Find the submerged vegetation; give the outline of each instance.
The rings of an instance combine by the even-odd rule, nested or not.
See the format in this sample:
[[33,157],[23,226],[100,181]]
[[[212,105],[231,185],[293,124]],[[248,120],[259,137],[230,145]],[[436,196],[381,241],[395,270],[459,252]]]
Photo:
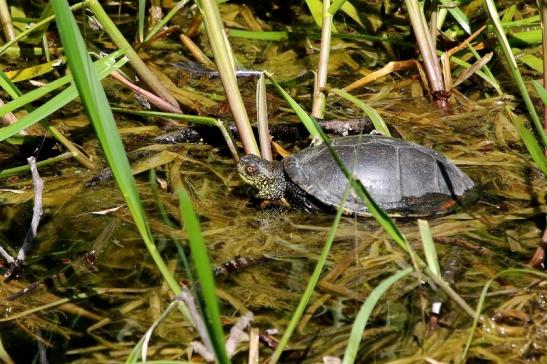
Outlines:
[[[543,362],[547,361],[546,226],[547,123],[544,60],[544,10],[534,1],[401,1],[333,0],[249,1],[111,2],[53,0],[49,3],[0,2],[4,27],[0,79],[0,248],[3,277],[0,283],[0,359],[7,363],[206,362],[233,363],[422,363]],[[330,147],[329,138],[373,131],[419,143],[447,156],[481,186],[481,200],[452,214],[429,219],[394,219],[379,208],[370,194]],[[277,160],[307,147],[311,142],[324,144],[350,182],[338,209],[311,213],[288,208],[285,201],[258,201],[236,173],[237,158],[250,153]],[[343,216],[344,202],[350,194],[364,201],[372,218]]]

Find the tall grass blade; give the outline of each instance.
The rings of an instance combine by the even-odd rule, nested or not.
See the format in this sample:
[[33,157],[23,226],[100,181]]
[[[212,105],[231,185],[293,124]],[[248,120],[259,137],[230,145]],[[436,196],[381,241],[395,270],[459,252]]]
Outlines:
[[276,349],[270,358],[269,363],[273,364],[277,363],[283,351],[288,343],[289,339],[299,323],[312,295],[322,273],[335,237],[342,214],[344,210],[343,207],[345,204],[351,190],[350,184],[343,195],[336,215],[329,231],[329,234],[321,252],[321,253],[314,270],[302,295],[298,305],[282,337],[279,341]]
[[354,321],[342,363],[343,364],[350,364],[354,363],[356,358],[362,336],[368,320],[378,301],[393,284],[405,277],[413,271],[412,266],[400,271],[392,276],[382,281],[370,294],[360,309]]
[[280,94],[286,100],[290,107],[294,110],[301,122],[302,122],[313,139],[317,139],[320,132],[318,128],[318,124],[314,123],[314,119],[289,95],[273,78],[273,75],[266,72],[266,75]]
[[497,37],[506,60],[512,76],[515,81],[520,92],[529,114],[543,147],[547,147],[547,136],[543,128],[543,126],[538,116],[526,87],[512,51],[501,23],[499,17],[494,1],[490,0],[484,0],[484,4],[491,21],[494,26],[494,31]]
[[515,115],[511,110],[507,110],[508,115],[515,126],[518,132],[530,155],[534,161],[536,167],[546,175],[547,175],[547,159],[542,149],[539,145],[536,138],[530,130],[526,127],[522,121],[519,116]]
[[230,361],[227,355],[224,343],[224,336],[221,324],[219,305],[216,294],[216,288],[213,273],[213,269],[209,260],[207,249],[200,229],[198,219],[192,205],[191,199],[187,192],[182,187],[177,190],[179,199],[181,215],[184,221],[184,227],[187,233],[192,259],[194,263],[200,287],[200,293],[204,303],[204,312],[206,316],[204,320],[206,324],[212,344],[216,352],[216,357],[220,363],[229,363]]
[[427,220],[419,219],[418,220],[419,229],[423,245],[427,264],[432,273],[438,276],[441,276],[441,272],[437,254],[436,250],[429,225]]
[[[131,170],[120,136],[107,99],[98,77],[94,70],[83,39],[66,0],[52,0],[53,7],[62,43],[65,48],[67,60],[80,96],[95,130],[113,174],[135,222],[137,228],[151,256],[169,287],[176,295],[180,294],[181,289],[162,259],[153,241],[152,237]],[[183,311],[189,321],[193,322],[187,312]]]

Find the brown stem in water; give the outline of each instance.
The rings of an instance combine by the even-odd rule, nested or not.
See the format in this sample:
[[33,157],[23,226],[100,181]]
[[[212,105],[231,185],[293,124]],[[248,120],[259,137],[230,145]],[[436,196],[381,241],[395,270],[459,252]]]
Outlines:
[[439,108],[444,109],[448,106],[446,95],[447,90],[444,89],[444,85],[442,77],[441,68],[436,53],[433,41],[423,14],[416,0],[405,0],[405,2],[411,23],[417,42],[421,54],[423,58],[424,67],[426,71],[432,95]]

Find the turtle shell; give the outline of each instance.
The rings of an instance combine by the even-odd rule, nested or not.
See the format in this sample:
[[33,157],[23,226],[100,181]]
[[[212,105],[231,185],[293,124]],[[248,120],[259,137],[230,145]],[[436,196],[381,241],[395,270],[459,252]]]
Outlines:
[[[346,166],[363,184],[379,206],[393,215],[418,216],[434,215],[449,212],[454,205],[463,201],[476,190],[474,182],[447,158],[432,149],[399,139],[377,135],[359,135],[333,139],[332,145]],[[335,162],[325,145],[321,144],[306,149],[284,160],[284,168],[288,177],[308,194],[327,206],[338,207],[349,182]],[[344,206],[345,212],[349,214],[368,215],[368,209],[352,189]]]

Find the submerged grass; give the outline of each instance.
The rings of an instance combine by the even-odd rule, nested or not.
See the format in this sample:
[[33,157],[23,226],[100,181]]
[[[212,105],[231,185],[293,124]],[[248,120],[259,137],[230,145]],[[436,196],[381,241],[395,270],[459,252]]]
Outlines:
[[180,294],[180,287],[166,266],[154,243],[131,171],[125,151],[105,93],[93,68],[83,39],[66,0],[53,0],[53,6],[69,66],[71,69],[78,92],[99,139],[114,176],[131,212],[142,238],[158,268],[166,281],[175,294]]
[[[522,337],[541,353],[541,335],[533,331],[541,320],[530,320],[521,326],[501,322],[499,328],[520,330],[518,335],[474,332],[469,323],[449,301],[441,327],[424,334],[430,291],[419,284],[419,276],[396,289],[387,289],[412,271],[406,261],[417,261],[414,270],[423,269],[418,232],[414,224],[403,223],[396,225],[377,211],[378,220],[392,236],[380,230],[373,232],[373,225],[364,219],[335,218],[338,226],[330,225],[332,217],[288,213],[269,218],[247,206],[230,157],[219,147],[181,144],[177,146],[148,146],[152,149],[184,155],[158,167],[157,179],[163,186],[152,191],[137,182],[145,204],[162,205],[159,218],[152,216],[137,228],[147,233],[148,248],[153,243],[151,233],[189,241],[201,251],[194,256],[200,277],[200,292],[207,296],[204,310],[218,352],[222,352],[224,341],[216,293],[223,301],[223,323],[234,322],[237,315],[250,310],[256,313],[254,326],[263,334],[271,327],[286,329],[273,358],[284,355],[295,362],[321,362],[326,355],[344,356],[345,362],[395,360],[402,362],[433,360],[448,362],[456,360],[454,353],[467,342],[468,361],[519,355],[508,352]],[[439,274],[446,260],[461,253],[465,271],[455,281],[459,291],[467,297],[476,297],[485,280],[495,290],[489,297],[484,289],[474,316],[477,320],[483,306],[488,306],[488,314],[510,308],[542,316],[540,302],[531,297],[540,287],[498,279],[495,273],[507,266],[520,265],[525,254],[537,245],[540,216],[545,213],[545,180],[536,173],[526,155],[520,153],[517,130],[531,134],[520,117],[510,122],[514,115],[498,105],[508,99],[479,99],[474,91],[459,96],[455,113],[442,118],[419,98],[404,100],[415,80],[393,78],[391,83],[374,83],[362,94],[354,94],[358,100],[368,99],[402,135],[432,145],[472,171],[474,178],[485,184],[489,194],[476,209],[433,221],[422,243],[430,278],[448,292],[452,290]],[[91,275],[105,280],[90,282],[90,287],[107,284],[139,287],[138,298],[112,295],[112,291],[96,289],[100,296],[111,294],[99,307],[113,307],[100,313],[113,320],[92,334],[101,345],[66,352],[96,362],[126,358],[149,326],[154,329],[154,340],[148,341],[150,359],[164,358],[163,362],[187,356],[188,343],[196,337],[194,331],[185,328],[189,319],[157,303],[169,289],[152,287],[146,277],[157,269],[146,261],[144,248],[129,242],[140,238],[129,234],[117,241],[100,265],[103,271]],[[69,175],[70,163],[57,164],[54,175],[46,175],[46,200],[55,212],[43,229],[41,251],[58,253],[59,244],[75,244],[102,219],[119,218],[132,224],[124,209],[104,217],[88,218],[90,209],[106,211],[119,195],[99,186],[93,191],[81,189],[82,176]],[[40,311],[31,311],[38,321],[31,322],[20,301],[9,304],[11,323],[29,333],[29,324],[57,333],[65,327],[51,328],[51,319],[61,323],[68,311],[54,311],[62,303],[90,296],[83,294],[39,305]],[[24,203],[32,198],[24,181],[13,180],[0,194],[14,211],[2,215],[4,227],[24,215]],[[232,258],[251,256],[268,263],[240,268],[216,284],[211,276],[212,267],[206,255],[205,238],[214,262],[238,261]],[[322,135],[301,106],[310,96],[299,91],[309,88],[305,80],[283,95],[317,138]],[[219,124],[219,119],[141,111],[129,123],[139,126],[153,117]],[[335,104],[326,111],[339,115],[360,115],[362,107],[346,97],[351,106]],[[201,221],[202,233],[187,194],[177,207],[175,187],[183,185],[192,195]],[[172,277],[188,277],[173,258],[164,286],[179,285]],[[294,117],[272,96],[274,115],[284,119]],[[525,303],[511,306],[510,298],[517,294],[528,295]],[[234,362],[242,362],[247,347],[242,343]],[[185,231],[168,223],[183,216]],[[364,34],[350,34],[344,39],[383,39],[387,37],[366,38]],[[78,234],[66,232],[67,221],[78,230],[79,223],[83,227]],[[410,258],[392,246],[392,239],[410,253]],[[229,18],[230,26],[240,26],[248,20]],[[331,72],[335,74],[354,63],[348,61]],[[370,71],[361,65],[349,76]],[[168,243],[161,254],[177,253]],[[360,60],[366,52],[351,47]],[[250,47],[241,52],[251,58],[254,48]],[[261,56],[275,47],[260,47]],[[44,161],[42,167],[59,160],[54,158]],[[269,356],[271,350],[263,347],[259,352]],[[119,118],[120,126],[126,128],[127,119]],[[203,78],[200,86],[214,88]],[[312,274],[309,261],[318,261]],[[196,82],[198,76],[188,77],[183,81]],[[294,313],[288,324],[281,318]],[[465,137],[472,141],[469,145],[459,142]],[[535,159],[537,163],[542,148],[538,146]],[[66,344],[71,350],[81,342]],[[252,32],[263,37],[273,33]],[[343,1],[334,1],[332,7],[340,6]],[[72,34],[74,30],[64,28],[63,33]],[[318,280],[326,266],[329,272]],[[17,173],[20,169],[9,169],[4,172]],[[163,38],[155,47],[169,42]],[[465,302],[457,301],[469,313]],[[285,350],[290,336],[291,350]],[[121,173],[131,176],[126,167]],[[366,190],[360,193],[367,202]],[[313,277],[304,283],[301,277]],[[369,98],[370,89],[377,93]],[[435,251],[442,259],[438,264]],[[491,125],[478,119],[493,121]],[[0,241],[8,240],[0,233]],[[433,245],[433,239],[443,244]]]

